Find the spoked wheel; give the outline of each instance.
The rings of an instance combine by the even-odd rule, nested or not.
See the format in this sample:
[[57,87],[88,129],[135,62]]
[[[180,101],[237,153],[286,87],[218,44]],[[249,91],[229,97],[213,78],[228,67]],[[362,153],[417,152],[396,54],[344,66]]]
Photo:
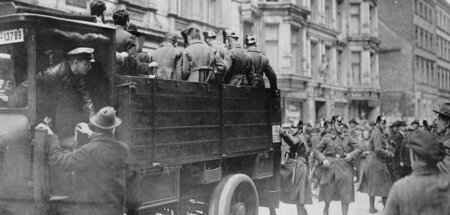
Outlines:
[[228,176],[221,181],[216,187],[213,192],[210,200],[209,211],[208,215],[258,215],[258,206],[259,208],[258,195],[256,189],[256,187],[251,179],[247,175],[241,174],[237,174]]

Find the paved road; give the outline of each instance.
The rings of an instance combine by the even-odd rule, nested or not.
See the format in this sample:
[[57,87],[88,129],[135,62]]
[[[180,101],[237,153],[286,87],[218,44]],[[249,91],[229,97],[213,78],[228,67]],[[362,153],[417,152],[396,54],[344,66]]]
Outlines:
[[[362,193],[356,192],[355,203],[350,204],[349,213],[348,215],[371,215],[368,210],[369,208],[369,199],[367,195]],[[307,205],[306,208],[308,212],[308,215],[323,215],[324,202],[319,202],[314,197],[313,202],[315,202],[311,205]],[[297,214],[295,205],[280,203],[280,208],[277,209],[277,215],[295,215]],[[341,208],[339,202],[332,202],[330,207],[330,211],[329,215],[341,215]],[[379,212],[374,215],[381,215],[383,207],[382,203],[378,202],[382,199],[379,197],[377,197],[375,206]],[[260,215],[269,215],[269,209],[260,207]]]

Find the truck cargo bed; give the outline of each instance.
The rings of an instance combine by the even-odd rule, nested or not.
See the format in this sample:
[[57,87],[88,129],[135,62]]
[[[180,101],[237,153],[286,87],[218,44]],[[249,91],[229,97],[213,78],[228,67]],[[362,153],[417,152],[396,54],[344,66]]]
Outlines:
[[260,89],[248,87],[236,87],[228,85],[218,85],[171,80],[149,79],[145,77],[127,76],[118,76],[116,80],[118,114],[123,120],[123,124],[118,131],[118,137],[129,144],[131,153],[129,162],[130,168],[147,168],[157,165],[173,165],[219,159],[223,157],[231,157],[258,153],[269,150],[272,145],[272,125],[280,125],[279,111],[272,111],[278,108],[279,103],[274,102],[272,92],[268,89]]

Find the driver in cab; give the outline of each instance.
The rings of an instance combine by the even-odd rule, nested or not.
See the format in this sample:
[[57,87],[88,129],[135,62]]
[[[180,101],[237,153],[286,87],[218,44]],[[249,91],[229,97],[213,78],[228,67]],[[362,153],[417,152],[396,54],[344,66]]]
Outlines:
[[[94,49],[86,47],[79,47],[72,50],[67,53],[67,60],[51,66],[37,75],[37,88],[39,92],[37,100],[38,102],[38,120],[41,120],[48,116],[51,119],[55,117],[56,111],[58,104],[58,100],[64,96],[64,91],[68,89],[75,91],[82,96],[84,112],[88,113],[91,117],[95,112],[92,98],[87,89],[84,77],[91,68],[91,63],[93,60],[93,55]],[[52,120],[53,124],[56,120]]]

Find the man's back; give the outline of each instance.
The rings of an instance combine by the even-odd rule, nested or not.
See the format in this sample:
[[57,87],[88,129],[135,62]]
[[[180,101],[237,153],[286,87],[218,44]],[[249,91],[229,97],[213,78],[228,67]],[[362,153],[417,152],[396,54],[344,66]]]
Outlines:
[[254,73],[252,59],[245,51],[240,44],[234,44],[232,48],[226,51],[225,57],[225,61],[227,64],[228,68],[225,78],[225,83],[239,86],[240,85],[252,85],[253,81],[253,77]]
[[218,70],[222,70],[223,68],[220,58],[216,53],[215,49],[205,44],[199,40],[193,40],[187,48],[182,51],[182,57],[180,63],[181,79],[186,80],[202,82],[206,81],[204,77],[191,77],[197,72],[201,70],[205,70],[213,73],[215,67],[219,66]]
[[390,192],[384,214],[385,215],[446,215],[450,214],[450,180],[448,176],[439,172],[436,168],[430,167],[422,167],[413,171],[412,175],[404,178],[395,183]]
[[272,89],[277,89],[276,75],[269,63],[268,58],[262,53],[254,47],[250,47],[248,50],[248,55],[252,58],[254,69],[255,79],[256,83],[253,84],[257,87],[265,88],[265,85],[263,77],[265,74],[268,79],[269,79],[270,85]]
[[87,203],[92,206],[96,205],[100,207],[121,209],[123,206],[125,179],[124,170],[125,164],[129,151],[128,147],[125,143],[115,140],[114,136],[110,134],[102,134],[94,133],[89,143],[84,145],[70,153],[64,153],[57,143],[57,136],[51,136],[49,161],[51,165],[65,171],[74,171],[74,191],[72,196],[70,196],[70,201],[76,205],[82,207]]
[[133,35],[125,30],[122,26],[116,25],[117,29],[115,34],[116,36],[114,44],[114,49],[115,47],[116,52],[126,52],[129,54],[135,55],[137,54],[137,50],[136,41]]
[[177,62],[180,59],[181,55],[181,50],[177,48],[170,44],[161,47],[155,50],[152,54],[151,58],[151,62],[155,62],[158,63],[158,67],[155,73],[156,74],[158,78],[165,79],[170,79],[174,78],[172,77],[175,71]]

